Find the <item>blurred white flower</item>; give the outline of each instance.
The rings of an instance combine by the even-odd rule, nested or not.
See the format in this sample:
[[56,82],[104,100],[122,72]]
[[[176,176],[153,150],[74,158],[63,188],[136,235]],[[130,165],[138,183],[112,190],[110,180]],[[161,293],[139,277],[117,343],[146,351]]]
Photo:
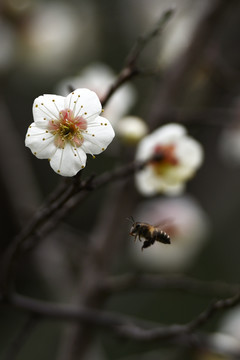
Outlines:
[[[77,55],[76,51],[79,51],[79,44],[81,44],[81,52],[83,49],[83,40],[84,42],[84,50],[82,56],[87,54],[94,41],[96,49],[96,37],[93,41],[95,34],[94,21],[88,21],[92,18],[87,16],[84,17],[86,4],[81,6],[81,11],[65,2],[38,2],[33,8],[26,22],[24,24],[24,30],[22,34],[22,43],[23,47],[21,53],[22,57],[28,68],[37,69],[47,72],[58,72],[66,67],[73,57]],[[89,23],[91,23],[91,31],[89,31]],[[87,33],[88,41],[84,41]]]
[[45,95],[37,97],[33,104],[33,112],[34,122],[29,126],[26,137],[25,143],[36,157],[40,159],[49,159],[50,164],[54,171],[63,176],[73,176],[81,169],[85,167],[86,159],[86,154],[98,154],[105,150],[112,140],[114,136],[114,132],[111,125],[107,119],[98,115],[102,112],[101,104],[97,96],[94,92],[87,89],[77,89],[66,97],[55,95]]
[[119,137],[125,142],[131,144],[135,144],[138,142],[147,134],[148,130],[147,124],[144,121],[144,120],[138,117],[134,116],[126,116],[119,120],[116,126],[116,131]]
[[197,256],[203,247],[209,232],[209,220],[206,214],[197,202],[188,195],[183,197],[175,198],[157,199],[146,201],[142,203],[134,216],[136,221],[143,221],[151,224],[155,226],[159,224],[163,231],[170,235],[171,241],[171,245],[166,245],[158,242],[143,251],[140,252],[141,244],[130,242],[130,250],[133,261],[139,266],[149,270],[160,271],[183,271],[192,265],[196,260]]
[[202,146],[195,140],[186,134],[186,130],[183,126],[176,124],[169,124],[159,128],[151,134],[147,136],[139,143],[136,154],[136,159],[142,161],[155,157],[157,158],[149,162],[149,164],[136,174],[136,185],[139,191],[144,195],[148,196],[160,193],[173,194],[175,195],[180,193],[184,190],[185,182],[193,176],[203,161],[203,153]]
[[[79,76],[68,78],[59,83],[57,89],[60,94],[65,95],[69,92],[69,87],[73,88],[86,87],[93,91],[98,95],[100,99],[104,97],[110,87],[114,83],[116,76],[112,70],[106,65],[101,63],[93,63],[87,67],[81,72]],[[113,95],[110,99],[106,106],[105,111],[106,116],[108,117],[112,124],[114,126],[118,120],[124,116],[134,104],[136,97],[135,89],[130,84],[126,84],[119,88]]]

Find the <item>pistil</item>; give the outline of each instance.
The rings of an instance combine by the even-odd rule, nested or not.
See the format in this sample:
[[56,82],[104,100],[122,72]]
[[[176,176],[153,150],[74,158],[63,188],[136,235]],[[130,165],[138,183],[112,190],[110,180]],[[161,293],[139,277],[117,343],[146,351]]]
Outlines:
[[59,120],[50,120],[48,128],[51,133],[55,136],[54,142],[57,147],[61,148],[65,147],[66,142],[70,142],[72,146],[77,147],[81,146],[83,144],[84,138],[83,134],[87,128],[87,121],[81,116],[74,117],[73,111],[69,109],[64,109],[59,112]]
[[172,167],[178,165],[178,160],[175,153],[175,145],[171,144],[167,144],[169,145],[157,145],[154,149],[154,154],[156,159],[152,160],[150,163],[153,167],[154,170],[157,175],[161,175],[171,168]]

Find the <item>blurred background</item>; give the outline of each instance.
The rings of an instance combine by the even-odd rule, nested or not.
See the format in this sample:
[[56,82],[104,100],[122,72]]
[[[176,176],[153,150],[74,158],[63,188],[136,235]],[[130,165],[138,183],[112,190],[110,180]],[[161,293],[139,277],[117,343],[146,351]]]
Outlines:
[[[177,122],[186,126],[190,135],[202,144],[204,151],[204,162],[194,178],[188,182],[185,193],[178,197],[156,196],[147,198],[137,192],[133,177],[97,190],[78,206],[52,231],[44,234],[33,250],[26,255],[20,265],[15,287],[19,293],[36,298],[61,302],[71,302],[79,286],[79,278],[86,282],[86,259],[89,254],[89,244],[101,228],[101,237],[114,238],[111,258],[106,258],[108,275],[138,274],[183,275],[203,281],[218,281],[228,284],[239,284],[240,230],[239,226],[240,200],[240,56],[239,44],[240,3],[236,1],[190,0],[167,1],[160,0],[84,1],[2,0],[0,6],[0,113],[1,117],[0,148],[1,235],[0,252],[4,253],[14,237],[48,195],[64,180],[53,172],[47,161],[36,159],[24,145],[26,130],[32,121],[32,102],[41,94],[66,94],[71,86],[94,88],[101,98],[124,66],[126,58],[137,38],[152,29],[165,10],[174,7],[174,13],[161,34],[147,44],[136,63],[148,74],[136,77],[119,90],[119,97],[105,106],[105,115],[112,123],[116,131],[116,138],[106,151],[96,159],[88,158],[87,166],[82,173],[82,178],[108,171],[133,160],[138,138],[132,142],[117,127],[125,115],[141,118],[149,132],[166,123]],[[182,292],[177,290],[133,290],[113,294],[106,300],[103,308],[161,324],[186,323],[199,314],[217,295]],[[93,339],[82,359],[116,359],[123,360],[146,359],[215,359],[224,358],[183,348],[122,342],[106,332]],[[8,358],[21,360],[36,359],[69,359],[63,355],[66,323],[40,321],[30,333],[19,352]],[[141,253],[141,244],[133,242],[129,235],[130,223],[125,219],[131,216],[140,221],[154,222],[173,217],[176,246],[166,250],[160,244]],[[2,306],[0,326],[0,359],[6,359],[17,336],[26,320],[26,314]],[[222,314],[213,319],[204,329],[210,333],[221,331]],[[80,281],[80,290],[85,288]],[[114,210],[110,217],[109,208]]]

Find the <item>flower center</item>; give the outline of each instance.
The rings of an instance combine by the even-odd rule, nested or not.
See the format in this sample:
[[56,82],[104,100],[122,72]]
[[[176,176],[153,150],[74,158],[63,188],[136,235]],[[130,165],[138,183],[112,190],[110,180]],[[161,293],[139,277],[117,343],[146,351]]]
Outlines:
[[59,119],[51,119],[49,122],[48,129],[55,137],[54,142],[57,147],[61,148],[65,147],[66,142],[68,142],[74,147],[78,147],[82,145],[84,140],[83,134],[87,128],[87,122],[82,116],[78,116],[74,117],[73,111],[69,109],[64,109],[59,112]]
[[159,145],[155,146],[154,151],[154,158],[150,163],[153,167],[154,170],[157,175],[162,175],[168,171],[169,169],[178,164],[178,159],[176,158],[175,151],[175,145],[171,144],[167,144],[169,145]]

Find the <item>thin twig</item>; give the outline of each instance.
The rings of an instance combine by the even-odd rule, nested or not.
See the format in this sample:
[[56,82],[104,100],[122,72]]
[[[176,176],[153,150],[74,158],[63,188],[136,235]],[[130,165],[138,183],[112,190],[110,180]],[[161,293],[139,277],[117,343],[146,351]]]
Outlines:
[[231,308],[240,303],[240,292],[238,292],[238,293],[231,297],[226,299],[222,299],[217,301],[212,304],[204,311],[197,317],[190,322],[187,326],[189,332],[193,331],[204,325],[210,319],[218,312],[219,312],[225,309]]
[[132,49],[127,57],[126,62],[126,67],[130,68],[134,68],[136,64],[136,63],[145,47],[149,44],[151,40],[160,35],[163,30],[164,30],[166,25],[172,16],[174,12],[174,8],[170,8],[164,12],[159,19],[154,27],[146,34],[144,36],[140,36],[137,40]]
[[174,10],[172,8],[165,11],[161,16],[157,23],[150,32],[149,32],[143,36],[139,37],[131,50],[129,54],[126,58],[125,65],[119,74],[116,80],[109,89],[105,96],[101,100],[102,106],[105,106],[108,101],[115,91],[123,84],[131,79],[137,75],[146,73],[138,68],[137,62],[141,54],[144,49],[152,40],[154,38],[160,34],[164,29],[166,24],[169,20],[173,14]]

